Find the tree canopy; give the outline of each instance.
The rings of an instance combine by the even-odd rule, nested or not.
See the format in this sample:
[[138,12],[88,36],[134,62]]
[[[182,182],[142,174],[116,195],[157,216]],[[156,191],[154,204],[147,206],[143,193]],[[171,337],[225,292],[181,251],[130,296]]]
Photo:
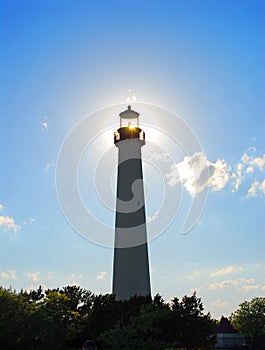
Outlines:
[[[201,299],[194,293],[190,296],[185,295],[180,300],[176,297],[167,303],[158,293],[154,298],[137,296],[125,301],[117,301],[112,294],[96,295],[89,291],[77,286],[68,286],[61,288],[43,290],[41,286],[36,290],[18,292],[0,287],[0,349],[25,349],[29,350],[40,349],[80,349],[85,339],[92,339],[96,341],[99,350],[133,349],[154,350],[184,348],[188,350],[213,348],[215,341],[216,322],[209,313],[204,313],[204,308]],[[260,336],[264,335],[264,308],[265,298],[255,298],[249,302],[242,303],[239,308],[232,316],[233,325],[252,339],[252,345]]]
[[265,337],[265,297],[256,297],[249,301],[245,301],[239,305],[239,307],[231,316],[231,322],[234,327],[239,330],[240,333],[245,334],[251,347],[258,347],[261,345],[263,337]]

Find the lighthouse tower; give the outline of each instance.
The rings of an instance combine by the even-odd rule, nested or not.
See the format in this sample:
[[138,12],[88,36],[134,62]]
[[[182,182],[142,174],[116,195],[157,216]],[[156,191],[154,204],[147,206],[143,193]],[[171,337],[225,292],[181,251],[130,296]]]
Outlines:
[[141,148],[145,143],[145,133],[139,126],[139,113],[133,111],[129,105],[128,109],[120,114],[120,127],[114,134],[114,142],[119,151],[118,160],[117,194],[115,232],[114,255],[113,278],[113,292],[117,300],[127,300],[134,295],[151,296],[146,226],[145,203],[144,196],[141,152]]

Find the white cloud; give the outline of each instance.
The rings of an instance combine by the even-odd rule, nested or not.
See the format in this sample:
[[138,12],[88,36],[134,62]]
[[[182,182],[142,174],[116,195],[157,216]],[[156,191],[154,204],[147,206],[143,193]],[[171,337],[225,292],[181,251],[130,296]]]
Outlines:
[[76,287],[74,286],[79,287],[80,287],[80,284],[74,281],[71,283],[71,286]]
[[35,284],[37,285],[30,284],[30,286],[29,284],[25,290],[28,292],[30,292],[34,290],[38,289],[39,286],[41,286],[42,290],[47,290],[48,288],[48,286],[44,284]]
[[257,196],[258,192],[261,191],[264,195],[265,193],[265,181],[264,179],[261,183],[257,180],[253,180],[255,181],[253,182],[248,190],[248,196],[252,197]]
[[0,273],[0,277],[3,279],[17,280],[15,279],[17,279],[16,275],[16,271],[12,270],[8,270],[10,271],[4,271]]
[[260,171],[262,171],[265,165],[265,154],[263,154],[262,158],[260,157],[256,157],[258,158],[253,159],[252,163],[258,167]]
[[265,178],[260,185],[259,188],[263,193],[264,195],[265,193]]
[[[256,177],[248,191],[248,197],[256,196],[259,192],[265,194],[265,180],[259,180],[260,172],[264,170],[265,166],[265,154],[257,156],[257,151],[256,147],[249,147],[245,153],[242,156],[238,164],[231,166],[223,159],[218,158],[215,162],[208,160],[206,156],[201,152],[194,153],[191,157],[186,156],[183,161],[172,164],[169,171],[166,175],[168,185],[172,187],[182,184],[189,194],[194,197],[209,186],[212,191],[219,191],[223,189],[229,181],[231,182],[232,192],[237,192],[245,179],[250,182],[252,176]],[[170,160],[170,157],[165,153],[152,155],[154,158],[163,160]]]
[[100,275],[97,276],[97,279],[101,280],[102,279],[105,277],[106,273],[107,272],[101,272]]
[[50,280],[54,279],[56,277],[54,275],[56,274],[53,272],[48,272],[47,274],[47,278]]
[[241,286],[244,284],[249,284],[254,282],[254,279],[252,278],[247,279],[243,278],[239,278],[241,279],[237,279],[231,280],[233,279],[227,280],[225,280],[221,282],[214,281],[216,282],[210,284],[208,288],[211,290],[214,290],[218,288],[222,288],[230,286]]
[[4,207],[1,203],[0,205],[0,210],[1,212],[4,208]]
[[31,272],[25,273],[25,274],[28,279],[36,282],[37,281],[39,280],[39,276],[40,272],[39,271],[37,272],[29,273]]
[[[257,170],[261,171],[264,169],[265,165],[265,154],[264,154],[259,157],[255,157],[254,154],[257,150],[256,147],[249,147],[247,151],[242,156],[240,161],[235,168],[234,172],[232,174],[231,178],[234,179],[233,187],[232,192],[237,192],[244,179],[247,175],[253,174]],[[255,185],[253,182],[253,186],[248,194],[251,196],[255,196],[256,194],[256,190]]]
[[0,216],[0,226],[1,226],[7,229],[11,229],[15,232],[17,232],[19,230],[20,226],[16,224],[13,218],[9,216]]
[[248,190],[248,195],[251,196],[252,196],[252,197],[257,195],[257,191],[259,187],[259,181],[255,180],[251,185],[251,186]]
[[246,172],[247,174],[255,172],[254,171],[254,167],[253,166],[249,166],[248,168],[247,166]]
[[217,271],[210,274],[211,277],[222,276],[220,275],[230,274],[230,273],[242,271],[244,269],[240,266],[232,266],[232,265],[225,268],[222,268]]
[[231,178],[231,179],[235,179],[234,185],[234,189],[233,187],[232,192],[237,192],[244,178],[243,171],[243,165],[244,164],[240,163],[236,166],[236,168],[235,172],[232,173]]
[[219,308],[221,308],[225,307],[229,304],[227,300],[223,300],[219,299],[213,303],[213,305]]
[[242,163],[245,164],[250,164],[251,162],[251,156],[248,154],[246,153],[245,152],[241,158]]
[[35,223],[36,221],[36,219],[31,217],[27,220],[24,220],[23,223],[23,225],[27,225],[30,224],[28,225]]
[[256,284],[258,285],[249,285],[243,286],[239,289],[246,291],[249,291],[258,289],[260,288],[260,284]]
[[198,287],[196,288],[192,288],[190,289],[190,293],[199,292],[201,291],[202,287]]
[[223,159],[219,159],[214,163],[208,162],[209,166],[209,169],[212,169],[212,174],[210,173],[209,185],[212,186],[212,187],[214,191],[218,191],[224,188],[229,179],[229,175],[231,168]]
[[194,279],[199,277],[201,272],[199,271],[201,270],[196,270],[198,271],[194,271],[188,278],[190,279]]
[[182,182],[184,186],[191,196],[194,196],[202,191],[209,186],[211,187],[213,191],[219,191],[224,188],[229,179],[231,168],[223,159],[219,159],[215,162],[208,161],[206,157],[202,152],[198,152],[189,157],[186,156],[182,162],[171,164],[170,172],[165,175],[168,179],[168,185],[173,187]]

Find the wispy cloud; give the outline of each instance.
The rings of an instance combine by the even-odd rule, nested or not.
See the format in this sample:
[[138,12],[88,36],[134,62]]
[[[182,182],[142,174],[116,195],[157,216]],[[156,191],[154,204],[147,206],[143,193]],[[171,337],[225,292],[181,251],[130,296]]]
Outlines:
[[107,272],[101,272],[97,277],[97,279],[101,280],[105,277],[106,273]]
[[53,272],[48,272],[47,275],[48,280],[52,280],[55,279],[55,273]]
[[78,282],[74,281],[71,283],[71,286],[75,286],[78,287],[79,286],[80,288],[80,284]]
[[36,218],[31,217],[27,220],[24,220],[23,223],[23,225],[30,225],[36,222],[37,221]]
[[203,287],[201,285],[200,287],[192,288],[189,289],[190,293],[196,292],[200,292],[201,291]]
[[243,270],[244,269],[240,266],[234,266],[232,265],[224,268],[222,268],[217,271],[210,274],[211,277],[214,277],[223,275],[230,274],[234,272],[238,272]]
[[253,290],[259,289],[261,286],[260,284],[255,284],[257,285],[246,285],[241,287],[240,290],[246,291],[247,292]]
[[265,194],[265,180],[264,180],[261,182],[257,181],[259,180],[254,180],[254,182],[253,182],[248,190],[248,196],[253,197],[257,196],[259,191],[264,194]]
[[218,288],[223,288],[231,286],[238,287],[236,286],[241,286],[245,284],[249,284],[254,282],[254,278],[244,279],[246,278],[241,278],[239,279],[233,279],[225,280],[221,282],[219,282],[215,281],[215,282],[210,284],[208,288],[211,290],[214,290]]
[[[19,230],[20,226],[17,224],[15,222],[14,218],[10,216],[0,216],[0,227],[3,227],[6,231],[6,229],[10,229],[16,232]],[[0,211],[3,211],[5,208],[6,207],[2,204],[0,204]]]
[[11,270],[6,270],[8,271],[3,271],[0,273],[0,277],[3,279],[8,280],[15,280],[17,279],[16,272],[17,271]]
[[9,216],[0,216],[0,226],[1,226],[6,229],[10,229],[14,231],[15,232],[17,232],[19,230],[20,226],[16,224],[13,218]]
[[82,275],[74,274],[73,275],[72,273],[71,278],[76,278],[81,279],[84,277]]
[[265,154],[263,154],[262,157],[257,157],[252,160],[252,164],[258,167],[261,172],[264,168],[265,164]]
[[229,304],[227,300],[218,299],[212,304],[215,306],[219,308],[223,308],[227,306]]
[[199,277],[201,273],[201,271],[199,270],[195,271],[187,278],[192,279],[194,279]]
[[[232,190],[233,192],[237,192],[242,183],[246,176],[254,173],[258,171],[260,172],[263,171],[265,164],[265,154],[259,155],[261,156],[256,156],[257,151],[256,147],[249,147],[245,153],[243,155],[240,160],[240,162],[236,165],[234,170],[231,176],[231,178],[233,181],[233,186]],[[258,187],[256,188],[255,189],[256,184],[256,180],[254,182],[249,190],[249,195],[251,195],[256,191]]]
[[39,286],[41,286],[42,290],[47,290],[48,288],[48,286],[44,284],[38,284],[40,283],[33,285],[35,284],[32,284],[29,285],[24,289],[28,292],[30,292],[34,290],[38,289]]
[[265,178],[261,183],[259,187],[259,188],[263,193],[265,196]]
[[39,278],[40,272],[38,271],[36,272],[29,272],[25,273],[25,275],[28,279],[33,281],[35,282],[39,280]]

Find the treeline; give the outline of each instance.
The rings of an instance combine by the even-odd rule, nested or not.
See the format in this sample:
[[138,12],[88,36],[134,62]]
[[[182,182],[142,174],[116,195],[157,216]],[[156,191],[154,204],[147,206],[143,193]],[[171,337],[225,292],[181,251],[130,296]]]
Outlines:
[[209,314],[204,314],[201,299],[197,297],[195,293],[191,296],[184,296],[181,300],[174,298],[170,304],[166,303],[159,294],[152,299],[145,297],[134,297],[127,301],[115,301],[114,296],[109,294],[103,295],[95,295],[91,292],[76,286],[68,286],[61,289],[50,289],[43,291],[40,286],[38,290],[14,292],[0,287],[0,349],[7,349],[65,349],[80,349],[84,340],[90,338],[95,340],[98,345],[99,349],[115,350],[120,349],[164,349],[168,347],[186,347],[186,349],[210,348],[214,341],[213,336],[216,324]]
[[[190,296],[185,296],[180,300],[174,297],[170,303],[165,302],[159,294],[152,298],[135,296],[128,301],[116,301],[113,295],[109,294],[103,295],[96,295],[89,291],[76,286],[67,286],[62,288],[43,290],[40,286],[37,290],[17,292],[0,287],[0,348],[4,350],[19,349],[35,350],[33,349],[80,349],[85,339],[93,339],[97,344],[99,350],[135,349],[154,350],[185,348],[189,350],[194,349],[211,349],[215,343],[215,333],[217,321],[213,319],[209,313],[205,314],[201,299],[194,293]],[[238,323],[237,314],[234,314],[234,321]]]

